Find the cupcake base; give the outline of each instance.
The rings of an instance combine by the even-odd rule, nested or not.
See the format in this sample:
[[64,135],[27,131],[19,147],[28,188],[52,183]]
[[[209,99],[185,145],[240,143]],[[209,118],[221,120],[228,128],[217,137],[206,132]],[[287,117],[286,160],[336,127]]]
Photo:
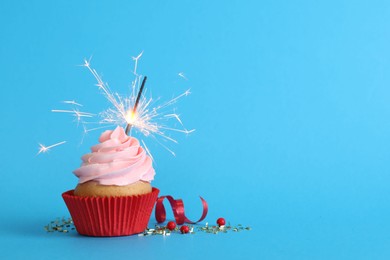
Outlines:
[[141,195],[114,197],[80,197],[73,194],[74,190],[70,190],[61,194],[68,208],[77,231],[81,235],[102,237],[101,236],[109,237],[114,236],[125,236],[143,232],[147,227],[148,222],[159,193],[158,188],[152,188],[152,192]]

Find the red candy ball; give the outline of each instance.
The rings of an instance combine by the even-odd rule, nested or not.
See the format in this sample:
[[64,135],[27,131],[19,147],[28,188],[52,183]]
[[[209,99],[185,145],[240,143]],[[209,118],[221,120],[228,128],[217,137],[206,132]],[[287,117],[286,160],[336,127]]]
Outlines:
[[216,222],[219,226],[224,226],[226,223],[225,219],[223,218],[218,218]]
[[172,221],[169,221],[167,224],[166,228],[172,231],[173,230],[176,228],[176,223]]
[[185,225],[181,226],[180,230],[182,234],[190,233],[189,232],[189,227]]

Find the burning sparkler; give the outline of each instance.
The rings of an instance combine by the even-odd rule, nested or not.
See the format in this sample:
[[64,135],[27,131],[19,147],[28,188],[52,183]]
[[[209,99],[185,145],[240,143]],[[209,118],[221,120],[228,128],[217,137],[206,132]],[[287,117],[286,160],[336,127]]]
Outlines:
[[[138,61],[144,52],[142,52],[136,57],[131,57],[134,61],[134,72],[135,78],[131,86],[131,92],[130,96],[122,96],[115,92],[111,91],[107,83],[104,82],[95,69],[90,66],[90,60],[84,60],[83,66],[89,70],[96,80],[98,88],[101,90],[101,94],[110,102],[111,107],[98,114],[80,111],[78,108],[68,109],[53,109],[52,112],[61,113],[69,113],[76,117],[77,122],[82,124],[84,129],[84,133],[99,129],[117,125],[126,126],[126,133],[130,135],[133,128],[147,137],[151,137],[154,139],[171,153],[175,155],[173,151],[159,141],[157,137],[176,143],[176,140],[165,133],[169,131],[178,132],[188,134],[196,130],[188,130],[184,127],[183,123],[178,114],[173,111],[169,111],[169,107],[177,102],[181,98],[190,94],[189,90],[160,105],[154,106],[159,99],[155,100],[151,97],[147,98],[143,95],[145,84],[147,77],[145,76],[140,84],[141,77],[137,72]],[[180,128],[176,128],[168,126],[168,121],[172,119],[179,124]],[[65,104],[79,107],[83,106],[73,100],[69,101],[63,101]],[[98,121],[87,121],[88,119],[95,118],[96,116],[100,117]],[[148,152],[149,150],[142,139],[141,140]],[[184,74],[178,76],[185,78]]]
[[[141,87],[138,93],[137,97],[133,110],[131,112],[131,119],[136,113],[136,112],[139,102],[141,96],[144,88],[147,77],[145,76],[142,82]],[[132,125],[131,124],[131,120],[127,120],[127,124],[126,129],[125,131],[127,135],[128,135]],[[140,56],[142,54],[141,52]]]

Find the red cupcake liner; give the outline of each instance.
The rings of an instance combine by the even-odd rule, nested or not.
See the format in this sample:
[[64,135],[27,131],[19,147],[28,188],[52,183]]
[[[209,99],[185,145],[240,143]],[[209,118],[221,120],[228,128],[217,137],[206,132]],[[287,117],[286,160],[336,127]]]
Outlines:
[[158,188],[152,188],[152,192],[142,195],[114,197],[82,197],[73,195],[74,190],[70,190],[61,194],[67,206],[72,218],[78,234],[89,236],[125,236],[143,232],[147,227],[148,222],[159,193]]

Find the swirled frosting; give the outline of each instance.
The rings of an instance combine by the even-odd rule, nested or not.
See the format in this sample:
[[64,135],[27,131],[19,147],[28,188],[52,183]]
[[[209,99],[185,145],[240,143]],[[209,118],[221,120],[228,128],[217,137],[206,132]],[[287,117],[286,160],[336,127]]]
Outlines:
[[82,166],[73,172],[79,179],[79,183],[84,183],[92,180],[97,182],[102,185],[115,185],[122,186],[131,184],[141,180],[142,181],[151,182],[154,178],[155,172],[152,166],[152,161],[145,151],[140,145],[139,141],[135,138],[127,136],[123,128],[118,126],[114,131],[110,130],[106,131],[100,136],[99,141],[100,143],[91,147],[91,153],[82,156]]

